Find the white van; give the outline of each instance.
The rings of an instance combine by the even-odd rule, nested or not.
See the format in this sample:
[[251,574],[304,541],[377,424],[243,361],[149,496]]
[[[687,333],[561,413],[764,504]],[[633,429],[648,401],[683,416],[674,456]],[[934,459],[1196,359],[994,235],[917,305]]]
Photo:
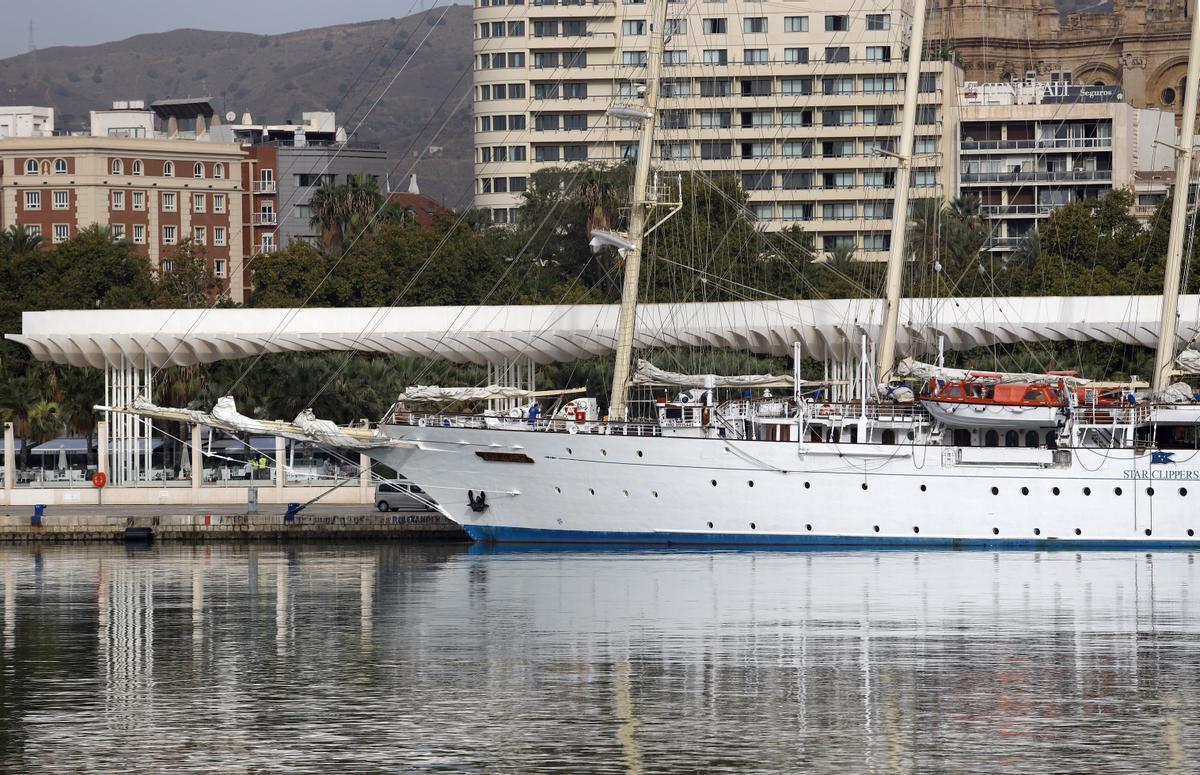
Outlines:
[[398,511],[427,511],[431,508],[428,504],[428,496],[416,485],[411,482],[403,480],[379,482],[375,490],[375,502],[379,512]]

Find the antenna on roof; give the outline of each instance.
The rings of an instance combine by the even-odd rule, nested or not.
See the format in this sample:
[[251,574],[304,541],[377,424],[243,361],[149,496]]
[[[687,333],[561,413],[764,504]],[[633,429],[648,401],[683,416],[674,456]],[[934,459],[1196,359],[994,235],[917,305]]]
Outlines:
[[30,19],[28,25],[28,51],[32,53],[36,50],[34,31],[34,23],[33,19]]

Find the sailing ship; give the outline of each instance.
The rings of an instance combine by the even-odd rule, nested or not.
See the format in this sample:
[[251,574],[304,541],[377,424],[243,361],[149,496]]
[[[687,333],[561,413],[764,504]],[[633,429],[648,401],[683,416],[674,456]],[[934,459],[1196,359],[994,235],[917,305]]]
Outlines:
[[[410,389],[390,410],[378,429],[349,438],[355,448],[403,474],[433,496],[439,509],[481,542],[611,542],[679,544],[1090,546],[1192,546],[1200,542],[1200,452],[1194,444],[1200,409],[1187,395],[1182,402],[1130,401],[1139,383],[1091,383],[1070,374],[966,373],[896,357],[905,227],[925,10],[924,0],[915,0],[904,93],[904,118],[897,152],[896,198],[882,330],[877,348],[863,341],[857,374],[846,374],[858,397],[801,378],[797,344],[792,375],[674,374],[632,360],[643,238],[659,224],[664,188],[650,182],[667,0],[652,0],[651,34],[642,104],[617,106],[610,113],[641,124],[628,233],[595,232],[594,244],[617,246],[625,260],[610,406],[604,416],[594,398],[576,397],[548,416],[522,410],[460,414],[429,407],[431,402],[489,401],[528,405],[540,395],[511,387]],[[1187,196],[1175,195],[1152,397],[1170,396]],[[1195,15],[1176,179],[1182,193],[1189,179],[1200,67],[1200,15]],[[631,417],[626,399],[632,386],[670,385],[677,395],[659,399],[649,417]],[[249,422],[225,407],[224,423],[236,428]],[[289,431],[301,439],[315,421],[309,417]],[[337,429],[320,428],[328,439],[338,440]]]

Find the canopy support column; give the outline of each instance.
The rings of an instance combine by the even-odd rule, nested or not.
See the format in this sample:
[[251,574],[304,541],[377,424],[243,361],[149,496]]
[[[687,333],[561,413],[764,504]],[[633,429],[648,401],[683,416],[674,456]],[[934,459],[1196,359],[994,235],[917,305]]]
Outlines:
[[[106,412],[103,425],[107,441],[100,444],[102,460],[99,465],[109,471],[111,485],[126,486],[152,477],[154,423],[150,419]],[[127,406],[140,398],[148,400],[152,398],[152,375],[150,367],[123,354],[116,362],[105,366],[105,404],[109,406]]]

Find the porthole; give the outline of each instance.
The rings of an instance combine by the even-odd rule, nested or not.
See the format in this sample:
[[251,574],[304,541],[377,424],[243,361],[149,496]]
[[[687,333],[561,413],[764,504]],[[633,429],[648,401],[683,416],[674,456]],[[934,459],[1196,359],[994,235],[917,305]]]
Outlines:
[[639,458],[644,456],[644,454],[642,450],[637,450],[637,452],[636,453]]
[[868,489],[868,484],[864,482],[864,483],[861,484],[861,489],[865,491]]
[[1034,528],[1033,532],[1035,536],[1040,536],[1041,532],[1039,528]]
[[606,456],[607,454],[607,453],[606,449],[601,449],[601,452],[602,456]]
[[748,484],[748,487],[754,487],[754,482],[753,480],[749,480],[747,484]]
[[1187,535],[1190,537],[1194,536],[1194,530],[1189,528],[1187,531]]
[[993,527],[992,530],[993,535],[999,535],[1000,530],[996,527]]
[[756,528],[756,523],[752,522],[748,524],[750,524],[750,528],[751,530],[755,530]]
[[911,441],[915,439],[914,432],[910,430],[910,431],[907,432],[906,436],[909,441]]
[[654,498],[658,498],[659,497],[659,493],[656,491],[652,491],[652,495]]
[[805,483],[804,481],[804,487],[805,489],[809,489],[810,487],[810,483],[806,481]]
[[713,479],[714,480],[710,480],[710,482],[711,486],[716,487],[717,485],[717,480]]
[[1152,530],[1148,528],[1144,530],[1144,532],[1146,536],[1151,536],[1152,534]]
[[1120,487],[1115,487],[1114,489],[1114,493],[1117,497],[1122,495],[1122,488]]
[[1090,496],[1091,492],[1091,491],[1090,487],[1084,487],[1082,491],[1085,496]]
[[927,491],[927,487],[924,483],[920,485],[920,490],[921,492],[925,492]]
[[710,521],[708,523],[707,521],[707,526],[710,530],[711,529],[714,527],[714,523]]
[[1056,486],[1052,488],[1052,494],[1056,496],[1060,495],[1060,488]]
[[1179,495],[1182,497],[1186,497],[1188,493],[1187,488],[1185,488],[1181,487],[1180,489],[1179,487]]
[[1155,493],[1155,491],[1153,487],[1148,487],[1147,486],[1146,491],[1147,496],[1151,496],[1152,497]]
[[806,531],[812,532],[812,526],[811,524],[807,524],[805,525]]
[[1024,485],[1021,489],[1021,494],[1027,496],[1029,493],[1029,488],[1025,486]]
[[627,490],[622,490],[623,494],[625,497],[629,497],[629,491]]
[[589,493],[594,496],[595,494],[595,490],[591,488],[589,488]]
[[572,455],[574,453],[573,452],[572,448],[566,448],[566,451],[568,455]]
[[920,532],[918,531],[920,530],[919,526],[914,526],[912,529],[915,534]]
[[561,488],[557,486],[553,489],[555,489],[555,492],[561,494]]
[[990,492],[991,490],[991,494],[996,495],[998,495],[999,489],[998,491],[998,487],[992,486]]
[[1082,535],[1081,534],[1081,529],[1077,528],[1075,528],[1074,532],[1076,536]]
[[879,533],[880,532],[880,528],[878,525],[874,525],[876,526],[873,526],[873,530],[875,533]]

